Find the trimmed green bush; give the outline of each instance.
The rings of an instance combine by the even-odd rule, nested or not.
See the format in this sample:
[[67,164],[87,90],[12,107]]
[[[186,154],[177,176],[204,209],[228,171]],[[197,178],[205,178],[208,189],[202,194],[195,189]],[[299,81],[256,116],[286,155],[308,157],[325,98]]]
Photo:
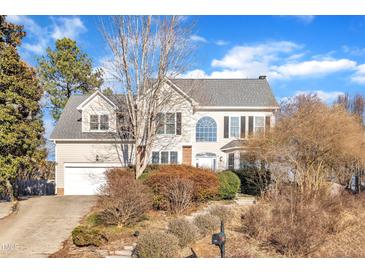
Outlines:
[[219,194],[220,198],[225,199],[233,199],[239,191],[240,187],[240,178],[233,172],[229,170],[230,171],[225,171],[218,173],[219,183],[220,181],[219,190]]
[[199,231],[197,227],[186,219],[175,219],[171,221],[170,221],[168,225],[168,232],[174,235],[179,239],[179,243],[180,247],[185,247],[194,242],[199,236]]
[[92,228],[85,226],[77,226],[72,232],[72,239],[74,244],[81,247],[84,246],[92,246],[90,245],[97,246],[97,247],[106,242],[107,240],[106,236],[100,230],[96,228]]
[[269,170],[255,166],[256,165],[251,165],[234,171],[240,179],[241,183],[241,193],[257,196],[261,195],[262,192],[266,190],[271,183],[271,175]]
[[165,232],[157,231],[150,231],[140,236],[139,240],[138,240],[135,252],[138,257],[143,258],[171,258],[178,257],[179,251],[179,241],[177,237],[171,234]]

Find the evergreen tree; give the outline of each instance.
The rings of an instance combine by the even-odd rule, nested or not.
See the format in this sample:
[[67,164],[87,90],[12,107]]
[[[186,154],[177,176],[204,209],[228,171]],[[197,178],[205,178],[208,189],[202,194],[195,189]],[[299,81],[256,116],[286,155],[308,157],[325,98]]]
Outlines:
[[101,70],[93,71],[92,61],[87,55],[80,50],[75,41],[68,38],[64,38],[56,41],[55,51],[49,48],[47,50],[47,55],[39,59],[39,74],[41,78],[42,85],[50,100],[53,119],[57,121],[59,118],[65,105],[72,94],[79,93],[84,94],[92,92],[99,88],[103,82]]
[[42,122],[40,102],[43,92],[36,77],[36,71],[21,60],[17,50],[25,33],[22,26],[17,25],[7,22],[5,16],[0,16],[0,192],[14,200],[13,186],[15,181],[21,174],[25,174],[34,169],[40,161],[44,159],[46,155],[44,149],[42,149],[44,128]]

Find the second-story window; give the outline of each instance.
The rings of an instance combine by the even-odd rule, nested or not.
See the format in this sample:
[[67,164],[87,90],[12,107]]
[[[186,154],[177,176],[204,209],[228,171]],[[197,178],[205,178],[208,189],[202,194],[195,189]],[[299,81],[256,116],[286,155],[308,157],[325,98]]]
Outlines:
[[90,115],[90,130],[98,130],[99,128],[98,115]]
[[90,130],[96,131],[99,130],[103,131],[108,130],[109,130],[109,116],[107,115],[90,115]]
[[175,113],[166,113],[166,134],[175,134],[175,129],[176,125],[175,118]]
[[156,118],[157,128],[157,134],[176,134],[176,113],[158,113]]
[[100,130],[108,130],[109,128],[109,116],[107,115],[100,115]]
[[217,125],[214,119],[210,117],[206,116],[199,119],[196,125],[196,142],[216,142],[217,140]]
[[239,138],[240,134],[240,117],[230,117],[230,137],[232,138]]
[[264,132],[264,128],[265,124],[264,126],[265,118],[262,116],[256,116],[255,119],[255,132]]

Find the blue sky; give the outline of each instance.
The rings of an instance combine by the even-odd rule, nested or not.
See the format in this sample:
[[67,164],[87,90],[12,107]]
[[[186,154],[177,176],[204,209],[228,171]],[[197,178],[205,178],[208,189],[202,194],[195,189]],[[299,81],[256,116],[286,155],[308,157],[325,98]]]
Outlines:
[[[187,19],[196,21],[196,29],[190,40],[197,46],[195,61],[184,76],[189,77],[237,78],[256,78],[260,75],[267,75],[275,95],[279,100],[300,93],[316,92],[324,100],[329,103],[339,94],[346,92],[350,94],[365,93],[365,16],[192,16]],[[99,24],[100,18],[96,16],[9,16],[8,20],[25,26],[27,34],[20,49],[21,56],[29,63],[35,67],[37,58],[43,54],[48,46],[53,47],[55,39],[66,37],[76,39],[80,47],[93,59],[95,67],[101,67],[110,55],[108,48],[99,30]],[[53,127],[53,123],[46,109],[44,115],[47,138]]]

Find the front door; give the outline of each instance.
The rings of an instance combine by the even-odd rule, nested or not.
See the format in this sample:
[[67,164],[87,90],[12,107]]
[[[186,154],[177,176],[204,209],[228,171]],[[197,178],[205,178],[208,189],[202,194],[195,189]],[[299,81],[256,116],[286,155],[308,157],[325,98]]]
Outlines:
[[184,165],[188,165],[191,166],[192,164],[192,147],[190,146],[183,146],[182,149],[183,150],[182,157],[182,162]]

